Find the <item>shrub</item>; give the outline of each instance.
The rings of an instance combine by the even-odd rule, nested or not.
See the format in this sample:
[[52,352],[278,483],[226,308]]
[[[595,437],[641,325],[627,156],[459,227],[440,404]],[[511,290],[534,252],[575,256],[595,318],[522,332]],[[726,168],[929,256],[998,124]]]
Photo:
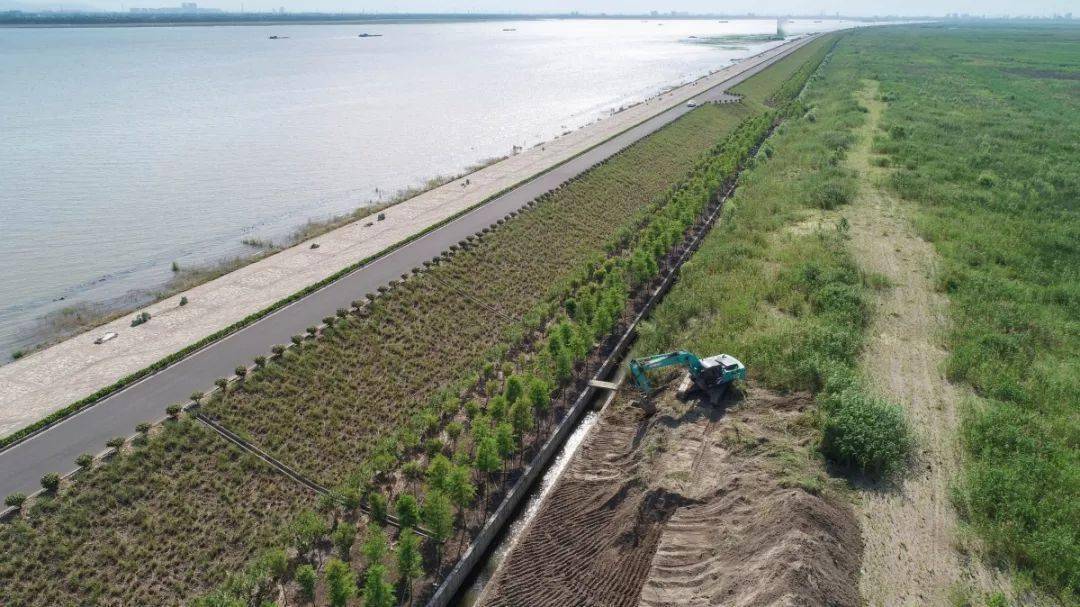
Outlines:
[[858,388],[851,387],[840,392],[826,396],[823,403],[825,414],[821,447],[826,456],[838,464],[873,474],[886,474],[896,472],[901,469],[912,447],[912,442],[907,424],[900,407],[868,395]]
[[388,552],[388,541],[385,533],[378,523],[373,522],[369,525],[366,537],[361,547],[361,551],[369,566],[378,564]]
[[349,487],[345,487],[336,492],[339,502],[343,511],[350,513],[355,511],[361,506],[361,497],[359,489]]
[[449,438],[456,443],[456,442],[462,434],[464,430],[464,427],[462,423],[458,421],[453,421],[446,425],[446,431]]
[[288,531],[294,546],[301,557],[305,556],[326,534],[328,530],[325,520],[315,512],[309,511],[303,511],[296,518],[289,527]]
[[267,360],[265,356],[259,356],[255,357],[253,361],[256,367],[261,368],[265,366]]
[[118,450],[123,447],[125,441],[125,437],[115,437],[106,441],[106,446]]
[[41,477],[40,482],[45,491],[52,494],[57,492],[60,482],[60,477],[58,473],[53,472],[51,473],[47,473]]
[[5,505],[10,507],[21,508],[27,499],[26,495],[22,493],[17,492],[7,496],[5,499]]
[[388,510],[387,500],[385,496],[377,492],[372,492],[368,497],[368,506],[371,512],[372,518],[376,521],[383,523],[387,520]]
[[325,572],[326,585],[329,602],[332,607],[344,607],[355,592],[356,586],[355,576],[346,564],[335,558],[330,558],[326,565]]
[[182,296],[179,301],[179,306],[183,306],[187,305],[189,301],[187,297],[186,296]]
[[93,455],[88,453],[84,453],[79,455],[75,460],[76,465],[84,469],[90,468],[92,465],[94,460]]
[[419,538],[409,530],[403,530],[396,551],[396,556],[398,575],[404,583],[406,593],[411,596],[411,588],[413,580],[423,575],[422,562],[422,556],[419,549]]
[[386,569],[381,565],[374,565],[368,568],[365,582],[362,593],[363,599],[363,603],[365,607],[393,607],[396,603],[396,599],[393,587],[386,579]]
[[344,522],[339,524],[332,534],[332,540],[340,558],[345,561],[350,560],[350,553],[356,537],[356,527],[348,522]]
[[853,196],[853,189],[849,183],[840,181],[835,179],[831,179],[819,184],[812,191],[811,195],[813,203],[818,207],[829,211],[849,202]]
[[273,579],[277,580],[281,580],[287,572],[288,566],[288,557],[284,549],[278,548],[272,548],[263,553],[259,560],[259,564],[268,572]]
[[136,432],[142,434],[146,434],[150,431],[151,427],[152,427],[150,423],[146,422],[141,422],[136,425]]
[[134,317],[131,322],[129,326],[135,327],[144,324],[150,320],[151,316],[148,312],[142,312]]
[[303,564],[296,568],[295,578],[301,590],[302,595],[309,600],[314,599],[315,593],[315,588],[317,580],[317,575],[313,566],[309,564]]
[[242,366],[237,366],[234,370],[234,374],[239,377],[242,378],[246,376],[248,371],[246,367]]
[[400,495],[395,504],[395,509],[399,522],[402,527],[415,527],[419,519],[419,508],[416,499],[413,495],[407,493]]

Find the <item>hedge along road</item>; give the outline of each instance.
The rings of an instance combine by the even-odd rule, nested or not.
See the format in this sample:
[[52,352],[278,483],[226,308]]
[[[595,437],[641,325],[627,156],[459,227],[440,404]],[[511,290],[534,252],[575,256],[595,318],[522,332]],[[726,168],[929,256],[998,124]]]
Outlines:
[[[44,473],[72,471],[77,455],[100,452],[109,438],[130,435],[138,423],[160,419],[169,403],[188,401],[190,393],[208,389],[217,378],[229,375],[237,365],[248,365],[257,356],[268,354],[273,345],[289,343],[291,337],[357,300],[446,251],[449,247],[499,220],[691,111],[690,107],[681,104],[643,122],[499,196],[452,221],[376,259],[349,274],[214,343],[0,452],[0,497],[18,492],[35,492]],[[732,100],[725,91],[798,49],[817,36],[808,36],[786,45],[784,50],[696,96],[699,102]]]

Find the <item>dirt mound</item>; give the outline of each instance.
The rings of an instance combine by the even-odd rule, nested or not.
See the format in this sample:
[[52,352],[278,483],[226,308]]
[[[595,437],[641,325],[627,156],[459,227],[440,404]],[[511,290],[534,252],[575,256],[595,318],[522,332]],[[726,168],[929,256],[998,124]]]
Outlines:
[[859,530],[849,506],[795,486],[814,475],[815,460],[805,455],[807,395],[781,396],[753,388],[743,399],[712,406],[702,402],[680,403],[667,391],[654,400],[658,412],[650,417],[633,405],[634,393],[626,392],[607,410],[487,589],[482,604],[503,606],[622,605],[858,605],[857,576],[861,553]]
[[859,531],[848,509],[799,489],[780,489],[775,479],[760,471],[732,476],[707,503],[682,508],[667,522],[639,603],[648,606],[689,605],[858,605],[858,595],[854,574],[859,568]]

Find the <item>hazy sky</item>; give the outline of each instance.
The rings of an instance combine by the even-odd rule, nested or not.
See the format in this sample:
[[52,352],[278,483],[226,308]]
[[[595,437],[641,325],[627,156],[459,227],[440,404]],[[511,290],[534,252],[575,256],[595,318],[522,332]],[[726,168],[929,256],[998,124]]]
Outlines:
[[[200,6],[239,10],[242,2],[246,10],[268,10],[283,6],[289,11],[402,12],[567,12],[572,11],[617,13],[679,10],[693,12],[768,13],[831,14],[837,12],[850,15],[899,14],[904,15],[940,15],[953,12],[994,15],[1049,15],[1070,12],[1080,19],[1080,0],[757,0],[751,1],[717,0],[516,0],[512,2],[493,0],[370,0],[363,1],[339,0],[197,0]],[[119,10],[134,6],[147,7],[179,5],[179,0],[73,0],[72,3],[86,4],[106,9]]]

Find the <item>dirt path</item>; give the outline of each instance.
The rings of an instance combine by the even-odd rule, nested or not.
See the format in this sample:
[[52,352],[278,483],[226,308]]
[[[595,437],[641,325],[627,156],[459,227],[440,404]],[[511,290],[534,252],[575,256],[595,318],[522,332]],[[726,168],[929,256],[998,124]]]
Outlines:
[[961,390],[948,383],[943,374],[946,351],[937,344],[946,324],[947,300],[935,291],[931,281],[936,255],[931,245],[914,234],[900,201],[878,185],[887,170],[871,165],[871,143],[886,104],[878,100],[876,81],[859,93],[859,101],[869,109],[868,117],[848,158],[851,167],[859,172],[861,184],[856,201],[843,212],[850,225],[853,253],[864,270],[885,276],[891,285],[876,292],[876,311],[862,365],[875,386],[885,397],[903,406],[918,441],[915,467],[899,486],[864,486],[858,508],[865,545],[860,591],[870,606],[944,605],[973,591],[978,595],[1003,584],[989,572],[957,551],[958,521],[949,499],[949,483],[959,470],[959,455],[956,441]]

